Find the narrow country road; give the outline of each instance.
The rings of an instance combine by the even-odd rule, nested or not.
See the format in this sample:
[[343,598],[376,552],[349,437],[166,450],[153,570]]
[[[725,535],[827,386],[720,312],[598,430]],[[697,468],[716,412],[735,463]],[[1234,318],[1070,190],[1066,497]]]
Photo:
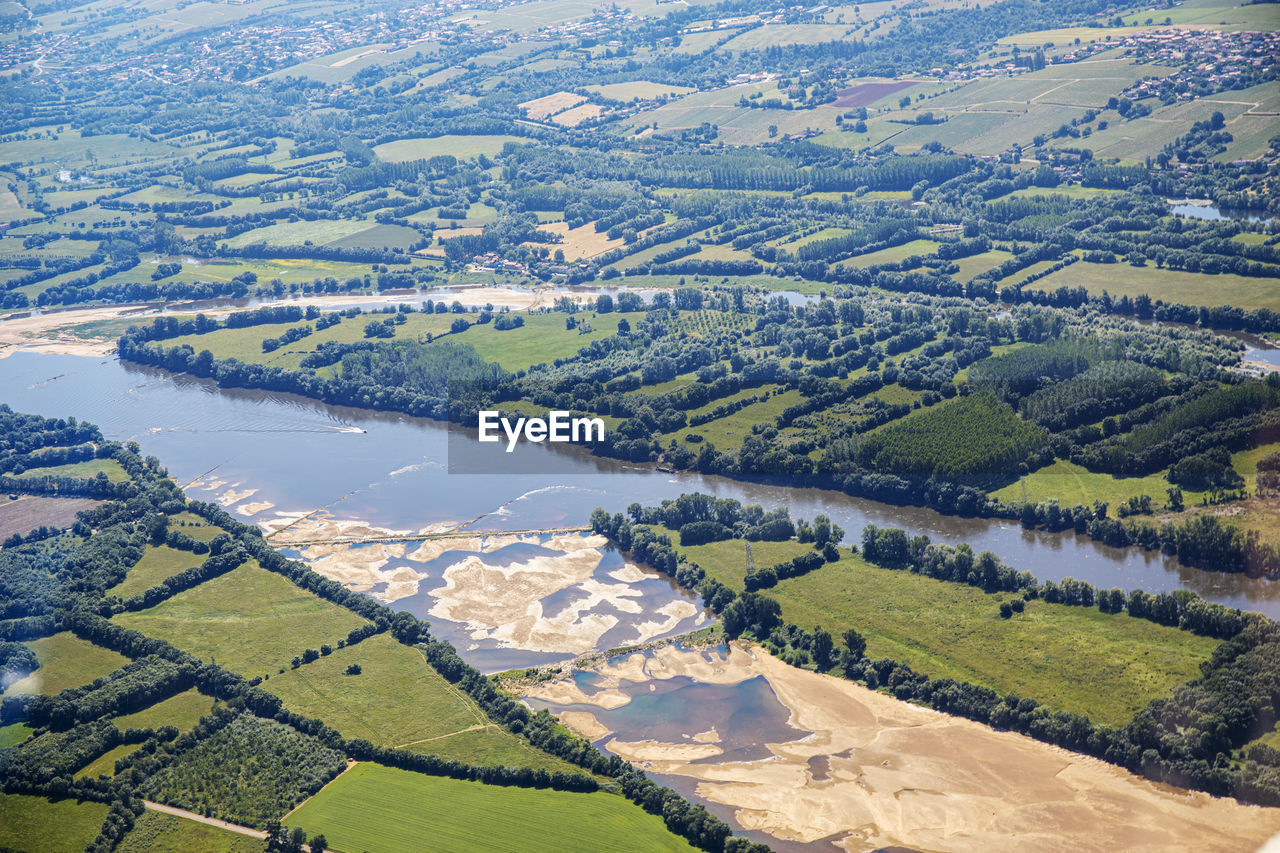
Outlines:
[[[144,808],[198,822],[229,831],[252,837],[263,841],[268,837],[266,832],[208,817],[189,811],[166,805],[144,800]],[[337,853],[326,847],[324,853]]]
[[144,806],[148,809],[195,821],[258,839],[265,840],[267,836],[266,832],[208,817],[203,816],[193,812],[153,802],[144,800]]

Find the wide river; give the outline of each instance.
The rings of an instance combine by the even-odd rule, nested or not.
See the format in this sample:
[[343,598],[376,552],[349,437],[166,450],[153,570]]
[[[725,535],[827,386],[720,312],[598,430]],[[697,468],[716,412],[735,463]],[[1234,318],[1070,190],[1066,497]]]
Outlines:
[[584,524],[594,506],[622,512],[630,503],[654,504],[683,492],[700,491],[771,507],[786,506],[794,518],[826,513],[856,541],[864,525],[895,526],[942,541],[992,550],[1009,564],[1045,580],[1072,576],[1100,586],[1154,592],[1185,588],[1211,600],[1280,617],[1280,583],[1188,568],[1159,553],[1105,547],[1083,536],[1026,531],[1014,522],[948,517],[926,509],[898,507],[818,489],[799,489],[684,473],[678,474],[591,457],[576,448],[530,446],[535,473],[451,475],[447,468],[448,426],[430,420],[331,406],[285,394],[218,388],[211,382],[107,359],[20,351],[0,361],[0,399],[17,410],[93,421],[110,439],[139,441],[144,453],[156,455],[184,485],[214,469],[219,480],[258,490],[253,500],[272,503],[276,512],[307,512],[326,507],[334,516],[392,529],[419,529],[430,524],[479,518],[469,530],[516,530]]

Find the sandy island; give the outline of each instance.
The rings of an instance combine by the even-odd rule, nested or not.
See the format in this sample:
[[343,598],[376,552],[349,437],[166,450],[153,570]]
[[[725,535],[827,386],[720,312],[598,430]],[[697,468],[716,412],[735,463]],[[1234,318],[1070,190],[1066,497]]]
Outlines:
[[[695,604],[679,597],[648,610],[641,603],[642,593],[636,584],[653,576],[630,563],[599,578],[595,576],[604,557],[605,538],[594,534],[572,533],[550,535],[493,533],[480,536],[447,535],[457,524],[435,524],[417,531],[399,531],[375,527],[359,520],[335,519],[328,510],[308,514],[282,513],[258,522],[276,547],[293,547],[317,573],[388,603],[419,594],[423,582],[436,576],[440,582],[428,591],[434,600],[429,615],[466,625],[472,640],[497,642],[498,646],[577,656],[597,648],[602,636],[620,623],[620,615],[637,616],[635,642],[644,642],[676,629],[683,621],[699,616]],[[557,553],[535,555],[512,562],[492,560],[489,555],[520,544],[536,545]],[[466,555],[440,572],[403,564],[388,566],[392,560],[426,564],[451,551]],[[549,613],[544,600],[566,592],[566,600]],[[444,535],[417,543],[395,541],[396,537]],[[243,504],[242,509],[255,509],[255,504]],[[227,485],[217,480],[214,489]]]
[[[609,749],[653,771],[696,778],[700,797],[733,807],[739,824],[787,840],[809,842],[827,838],[851,853],[896,845],[922,850],[972,851],[1035,850],[1087,851],[1254,850],[1280,829],[1280,809],[1258,807],[1160,785],[1111,765],[1024,737],[899,701],[845,680],[793,668],[757,647],[748,652],[735,644],[725,658],[715,652],[664,647],[648,658],[638,653],[599,670],[604,689],[587,696],[570,680],[532,687],[526,695],[550,700],[615,708],[631,700],[617,685],[683,676],[728,685],[763,674],[790,715],[790,723],[808,735],[787,743],[767,745],[773,756],[761,761],[716,763],[718,747],[709,743],[608,742]],[[828,773],[815,780],[809,760],[826,756]],[[591,716],[595,725],[580,730],[589,738],[608,726]],[[582,723],[581,716],[562,716],[568,726]]]

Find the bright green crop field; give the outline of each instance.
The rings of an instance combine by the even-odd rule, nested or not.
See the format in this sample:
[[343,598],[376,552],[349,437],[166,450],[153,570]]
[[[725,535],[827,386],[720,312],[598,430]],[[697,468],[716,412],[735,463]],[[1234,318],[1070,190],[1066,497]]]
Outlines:
[[357,764],[285,818],[286,825],[303,827],[309,835],[324,833],[330,848],[345,853],[362,851],[460,853],[482,850],[498,853],[564,853],[692,851],[692,847],[666,829],[660,817],[648,814],[621,796],[603,793],[584,794],[499,786],[427,776],[370,763]]

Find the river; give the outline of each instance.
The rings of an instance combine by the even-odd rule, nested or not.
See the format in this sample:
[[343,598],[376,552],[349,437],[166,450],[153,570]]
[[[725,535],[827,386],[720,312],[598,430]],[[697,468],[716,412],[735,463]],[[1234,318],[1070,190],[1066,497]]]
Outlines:
[[[1280,617],[1280,585],[1260,579],[1188,568],[1160,553],[1106,547],[1086,537],[1024,530],[1015,522],[950,517],[922,508],[898,507],[823,490],[743,482],[691,473],[674,473],[596,458],[570,446],[529,446],[525,452],[541,455],[537,471],[503,476],[450,474],[447,469],[448,426],[429,420],[327,405],[286,394],[216,387],[212,382],[101,358],[21,352],[0,360],[2,399],[17,410],[93,421],[113,440],[138,440],[144,453],[157,455],[183,485],[213,470],[220,481],[254,492],[252,501],[272,504],[275,512],[307,513],[324,507],[336,518],[357,520],[381,528],[418,530],[428,525],[477,519],[467,530],[519,530],[584,524],[594,506],[622,512],[630,503],[655,504],[684,492],[701,491],[771,508],[786,505],[794,518],[828,514],[855,542],[865,524],[898,527],[947,543],[969,542],[976,550],[990,549],[1015,568],[1030,571],[1043,580],[1072,576],[1099,586],[1160,592],[1185,587],[1210,600]],[[195,489],[193,496],[209,500],[212,496]],[[262,518],[237,512],[246,521]]]

